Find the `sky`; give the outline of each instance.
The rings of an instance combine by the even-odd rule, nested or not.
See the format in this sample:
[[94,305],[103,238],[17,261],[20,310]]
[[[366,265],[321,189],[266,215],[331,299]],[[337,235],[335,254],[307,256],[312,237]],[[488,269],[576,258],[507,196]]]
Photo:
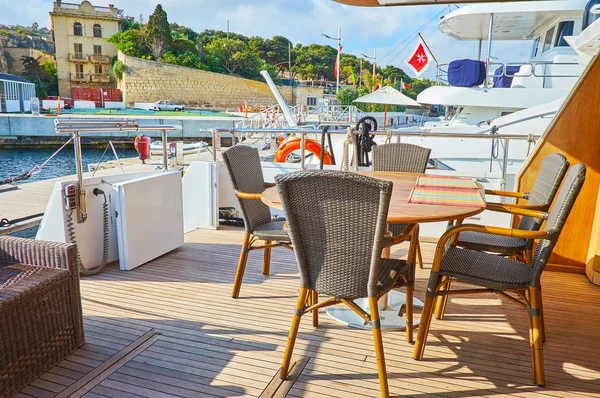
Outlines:
[[[364,54],[372,56],[375,49],[379,65],[392,64],[405,70],[410,76],[414,76],[404,62],[409,58],[417,43],[416,33],[420,31],[438,62],[447,63],[455,59],[477,57],[478,43],[469,41],[458,41],[440,33],[437,26],[439,19],[450,12],[447,5],[363,8],[343,5],[330,0],[162,0],[161,4],[168,14],[169,21],[187,26],[199,32],[205,29],[216,29],[225,31],[229,19],[230,31],[250,36],[261,36],[267,38],[281,34],[295,43],[308,44],[312,43],[329,44],[335,47],[335,42],[320,35],[324,33],[336,38],[338,27],[341,27],[343,52],[359,55]],[[0,0],[0,24],[19,24],[28,26],[35,21],[41,26],[50,27],[49,13],[54,3],[48,0]],[[530,42],[522,41],[514,42],[494,42],[491,55],[505,62],[525,61],[530,51]],[[138,19],[141,14],[145,22],[158,2],[157,0],[94,0],[93,5],[107,5],[112,2],[126,14]],[[435,78],[435,64],[432,64],[422,77]],[[457,6],[449,6],[454,11]],[[81,0],[72,0],[74,4]]]

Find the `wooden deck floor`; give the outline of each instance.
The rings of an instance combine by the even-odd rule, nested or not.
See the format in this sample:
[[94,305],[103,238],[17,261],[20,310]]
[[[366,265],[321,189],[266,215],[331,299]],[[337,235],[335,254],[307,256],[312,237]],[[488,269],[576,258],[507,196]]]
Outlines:
[[[251,252],[240,300],[233,300],[230,295],[242,233],[238,230],[196,231],[186,236],[187,243],[181,248],[131,272],[121,272],[115,266],[98,276],[83,279],[81,283],[87,343],[67,359],[22,390],[19,396],[152,397],[210,397],[259,396],[271,381],[276,379],[296,298],[299,277],[292,253],[284,249],[273,250],[272,277],[261,276],[261,253]],[[392,396],[437,396],[456,397],[509,395],[522,397],[537,396],[600,396],[600,310],[600,288],[589,283],[585,276],[548,272],[543,276],[547,337],[545,348],[546,389],[531,386],[527,322],[523,309],[502,301],[494,295],[474,297],[452,297],[445,321],[433,321],[424,361],[412,360],[412,346],[405,342],[403,332],[384,332],[384,344]],[[290,397],[363,397],[379,395],[371,331],[345,328],[322,314],[320,326],[313,329],[307,316],[302,323],[295,351],[299,374],[286,395]],[[427,266],[418,273],[416,296],[423,298],[434,244],[422,243]],[[393,255],[403,255],[406,249],[401,246]]]

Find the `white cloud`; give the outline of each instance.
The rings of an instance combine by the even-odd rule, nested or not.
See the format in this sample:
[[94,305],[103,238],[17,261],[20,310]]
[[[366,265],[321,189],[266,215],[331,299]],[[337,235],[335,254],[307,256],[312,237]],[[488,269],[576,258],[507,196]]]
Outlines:
[[[281,34],[296,43],[308,44],[313,43],[329,44],[335,47],[335,43],[321,36],[322,32],[335,37],[338,26],[342,27],[344,51],[357,55],[364,53],[370,56],[375,48],[379,59],[391,51],[390,55],[383,59],[383,65],[390,63],[406,70],[404,63],[414,48],[415,37],[398,46],[427,22],[432,21],[423,34],[439,62],[444,63],[460,58],[477,58],[477,42],[460,42],[443,35],[437,29],[438,18],[432,19],[444,6],[427,6],[368,8],[346,6],[330,0],[182,0],[161,0],[161,4],[168,14],[169,20],[192,28],[197,31],[208,29],[226,30],[228,19],[231,31],[249,36],[270,37]],[[0,23],[30,25],[34,20],[44,27],[50,25],[48,12],[52,9],[52,0],[28,0],[24,1],[0,0]],[[147,20],[158,0],[94,0],[94,5],[107,5],[112,2],[118,7],[125,10],[125,14],[138,18],[140,14]],[[494,43],[492,54],[501,60],[513,62],[526,60],[530,45],[519,42],[501,43]],[[425,76],[431,78],[435,76],[435,68],[430,68]],[[77,3],[81,0],[70,0]]]

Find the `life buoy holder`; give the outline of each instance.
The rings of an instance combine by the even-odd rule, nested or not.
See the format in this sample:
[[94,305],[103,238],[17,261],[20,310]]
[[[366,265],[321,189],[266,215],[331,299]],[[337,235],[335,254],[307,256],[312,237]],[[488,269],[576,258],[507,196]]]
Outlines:
[[[296,150],[301,150],[301,137],[291,137],[286,140],[280,143],[274,159],[275,162],[285,162],[289,154]],[[305,149],[313,154],[319,159],[321,155],[321,145],[316,141],[305,137]],[[331,156],[329,152],[325,149],[323,159],[323,164],[329,165],[333,165],[333,161]]]
[[139,155],[139,142],[142,135],[137,135],[134,140],[134,148]]

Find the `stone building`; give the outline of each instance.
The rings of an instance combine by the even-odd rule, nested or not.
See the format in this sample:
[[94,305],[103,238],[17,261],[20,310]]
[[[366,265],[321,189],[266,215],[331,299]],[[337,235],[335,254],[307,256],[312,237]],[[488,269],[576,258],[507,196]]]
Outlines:
[[56,50],[56,57],[59,93],[62,97],[71,97],[71,88],[107,88],[114,87],[115,83],[110,69],[112,57],[117,56],[117,48],[105,40],[119,31],[121,18],[119,10],[113,5],[106,7],[92,5],[89,1],[85,0],[80,4],[66,3],[59,0],[54,3],[53,10],[50,14],[52,28]]

